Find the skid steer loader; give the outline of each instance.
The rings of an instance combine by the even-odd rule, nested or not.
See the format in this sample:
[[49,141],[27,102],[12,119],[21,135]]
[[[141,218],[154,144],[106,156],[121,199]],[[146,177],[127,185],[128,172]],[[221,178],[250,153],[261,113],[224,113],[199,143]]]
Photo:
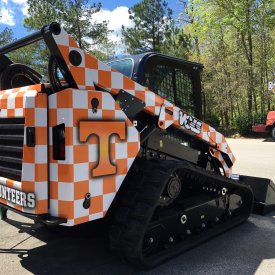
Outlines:
[[[129,262],[140,267],[151,267],[245,221],[250,215],[253,205],[253,194],[244,177],[237,180],[230,179],[235,159],[223,135],[202,121],[202,107],[200,77],[202,65],[154,53],[150,53],[111,62],[107,65],[80,49],[73,39],[55,22],[36,33],[16,41],[0,49],[0,193],[1,217],[6,219],[6,211],[10,210],[50,226],[62,225],[71,226],[111,216],[110,235],[110,246]],[[42,82],[40,74],[23,64],[15,64],[7,57],[10,52],[43,39],[50,53],[48,70],[49,82]]]

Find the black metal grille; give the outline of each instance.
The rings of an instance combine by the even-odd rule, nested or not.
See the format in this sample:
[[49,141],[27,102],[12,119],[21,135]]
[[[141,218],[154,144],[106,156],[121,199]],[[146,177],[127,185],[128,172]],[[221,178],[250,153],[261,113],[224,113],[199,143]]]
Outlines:
[[24,134],[24,118],[1,118],[0,121],[0,176],[8,178],[14,180],[21,181],[22,165],[23,150]]
[[184,70],[167,66],[162,65],[158,65],[152,69],[152,71],[146,73],[145,77],[145,81],[144,85],[149,87],[153,91],[170,101],[179,107],[194,115],[195,111],[194,97],[193,90],[193,83],[192,76]]

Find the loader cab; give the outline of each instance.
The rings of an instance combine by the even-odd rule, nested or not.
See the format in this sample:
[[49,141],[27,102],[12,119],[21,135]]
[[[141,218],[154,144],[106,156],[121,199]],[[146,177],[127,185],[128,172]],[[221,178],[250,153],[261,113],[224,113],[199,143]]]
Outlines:
[[165,98],[179,107],[185,110],[189,113],[196,116],[197,118],[202,119],[201,79],[201,73],[203,66],[200,64],[157,53],[150,52],[142,54],[130,56],[126,58],[115,60],[108,63],[108,65],[124,74],[140,84],[147,87],[152,91]]

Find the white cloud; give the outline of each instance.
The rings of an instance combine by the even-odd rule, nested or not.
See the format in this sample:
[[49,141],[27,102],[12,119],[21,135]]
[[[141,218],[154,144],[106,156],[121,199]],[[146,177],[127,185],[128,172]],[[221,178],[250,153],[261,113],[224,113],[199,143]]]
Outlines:
[[14,16],[13,15],[13,11],[10,9],[3,7],[2,6],[0,13],[1,17],[2,16],[0,20],[0,23],[5,24],[10,26],[14,26],[15,24]]
[[27,3],[27,0],[12,0],[12,2],[14,2],[16,4],[22,5]]
[[119,42],[121,38],[121,28],[123,24],[125,27],[129,27],[133,25],[133,23],[129,18],[128,7],[122,6],[120,6],[113,10],[112,11],[104,9],[97,13],[93,15],[93,21],[97,21],[99,23],[103,22],[105,19],[105,21],[109,21],[109,26],[108,24],[109,29],[113,31],[109,38],[110,38],[111,41],[115,42]]
[[23,14],[23,15],[27,17],[28,15],[28,5],[27,4],[23,5],[23,6],[21,10]]
[[8,0],[1,0],[1,3],[6,4],[8,4]]

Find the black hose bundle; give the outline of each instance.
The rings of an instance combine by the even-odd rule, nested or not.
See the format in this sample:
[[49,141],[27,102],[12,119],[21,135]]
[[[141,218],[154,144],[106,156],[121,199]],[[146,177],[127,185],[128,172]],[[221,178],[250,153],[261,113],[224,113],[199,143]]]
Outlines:
[[39,84],[41,81],[42,76],[39,73],[27,66],[22,64],[10,64],[5,68],[1,74],[0,79],[0,90],[4,90],[9,89],[21,87],[30,85]]

